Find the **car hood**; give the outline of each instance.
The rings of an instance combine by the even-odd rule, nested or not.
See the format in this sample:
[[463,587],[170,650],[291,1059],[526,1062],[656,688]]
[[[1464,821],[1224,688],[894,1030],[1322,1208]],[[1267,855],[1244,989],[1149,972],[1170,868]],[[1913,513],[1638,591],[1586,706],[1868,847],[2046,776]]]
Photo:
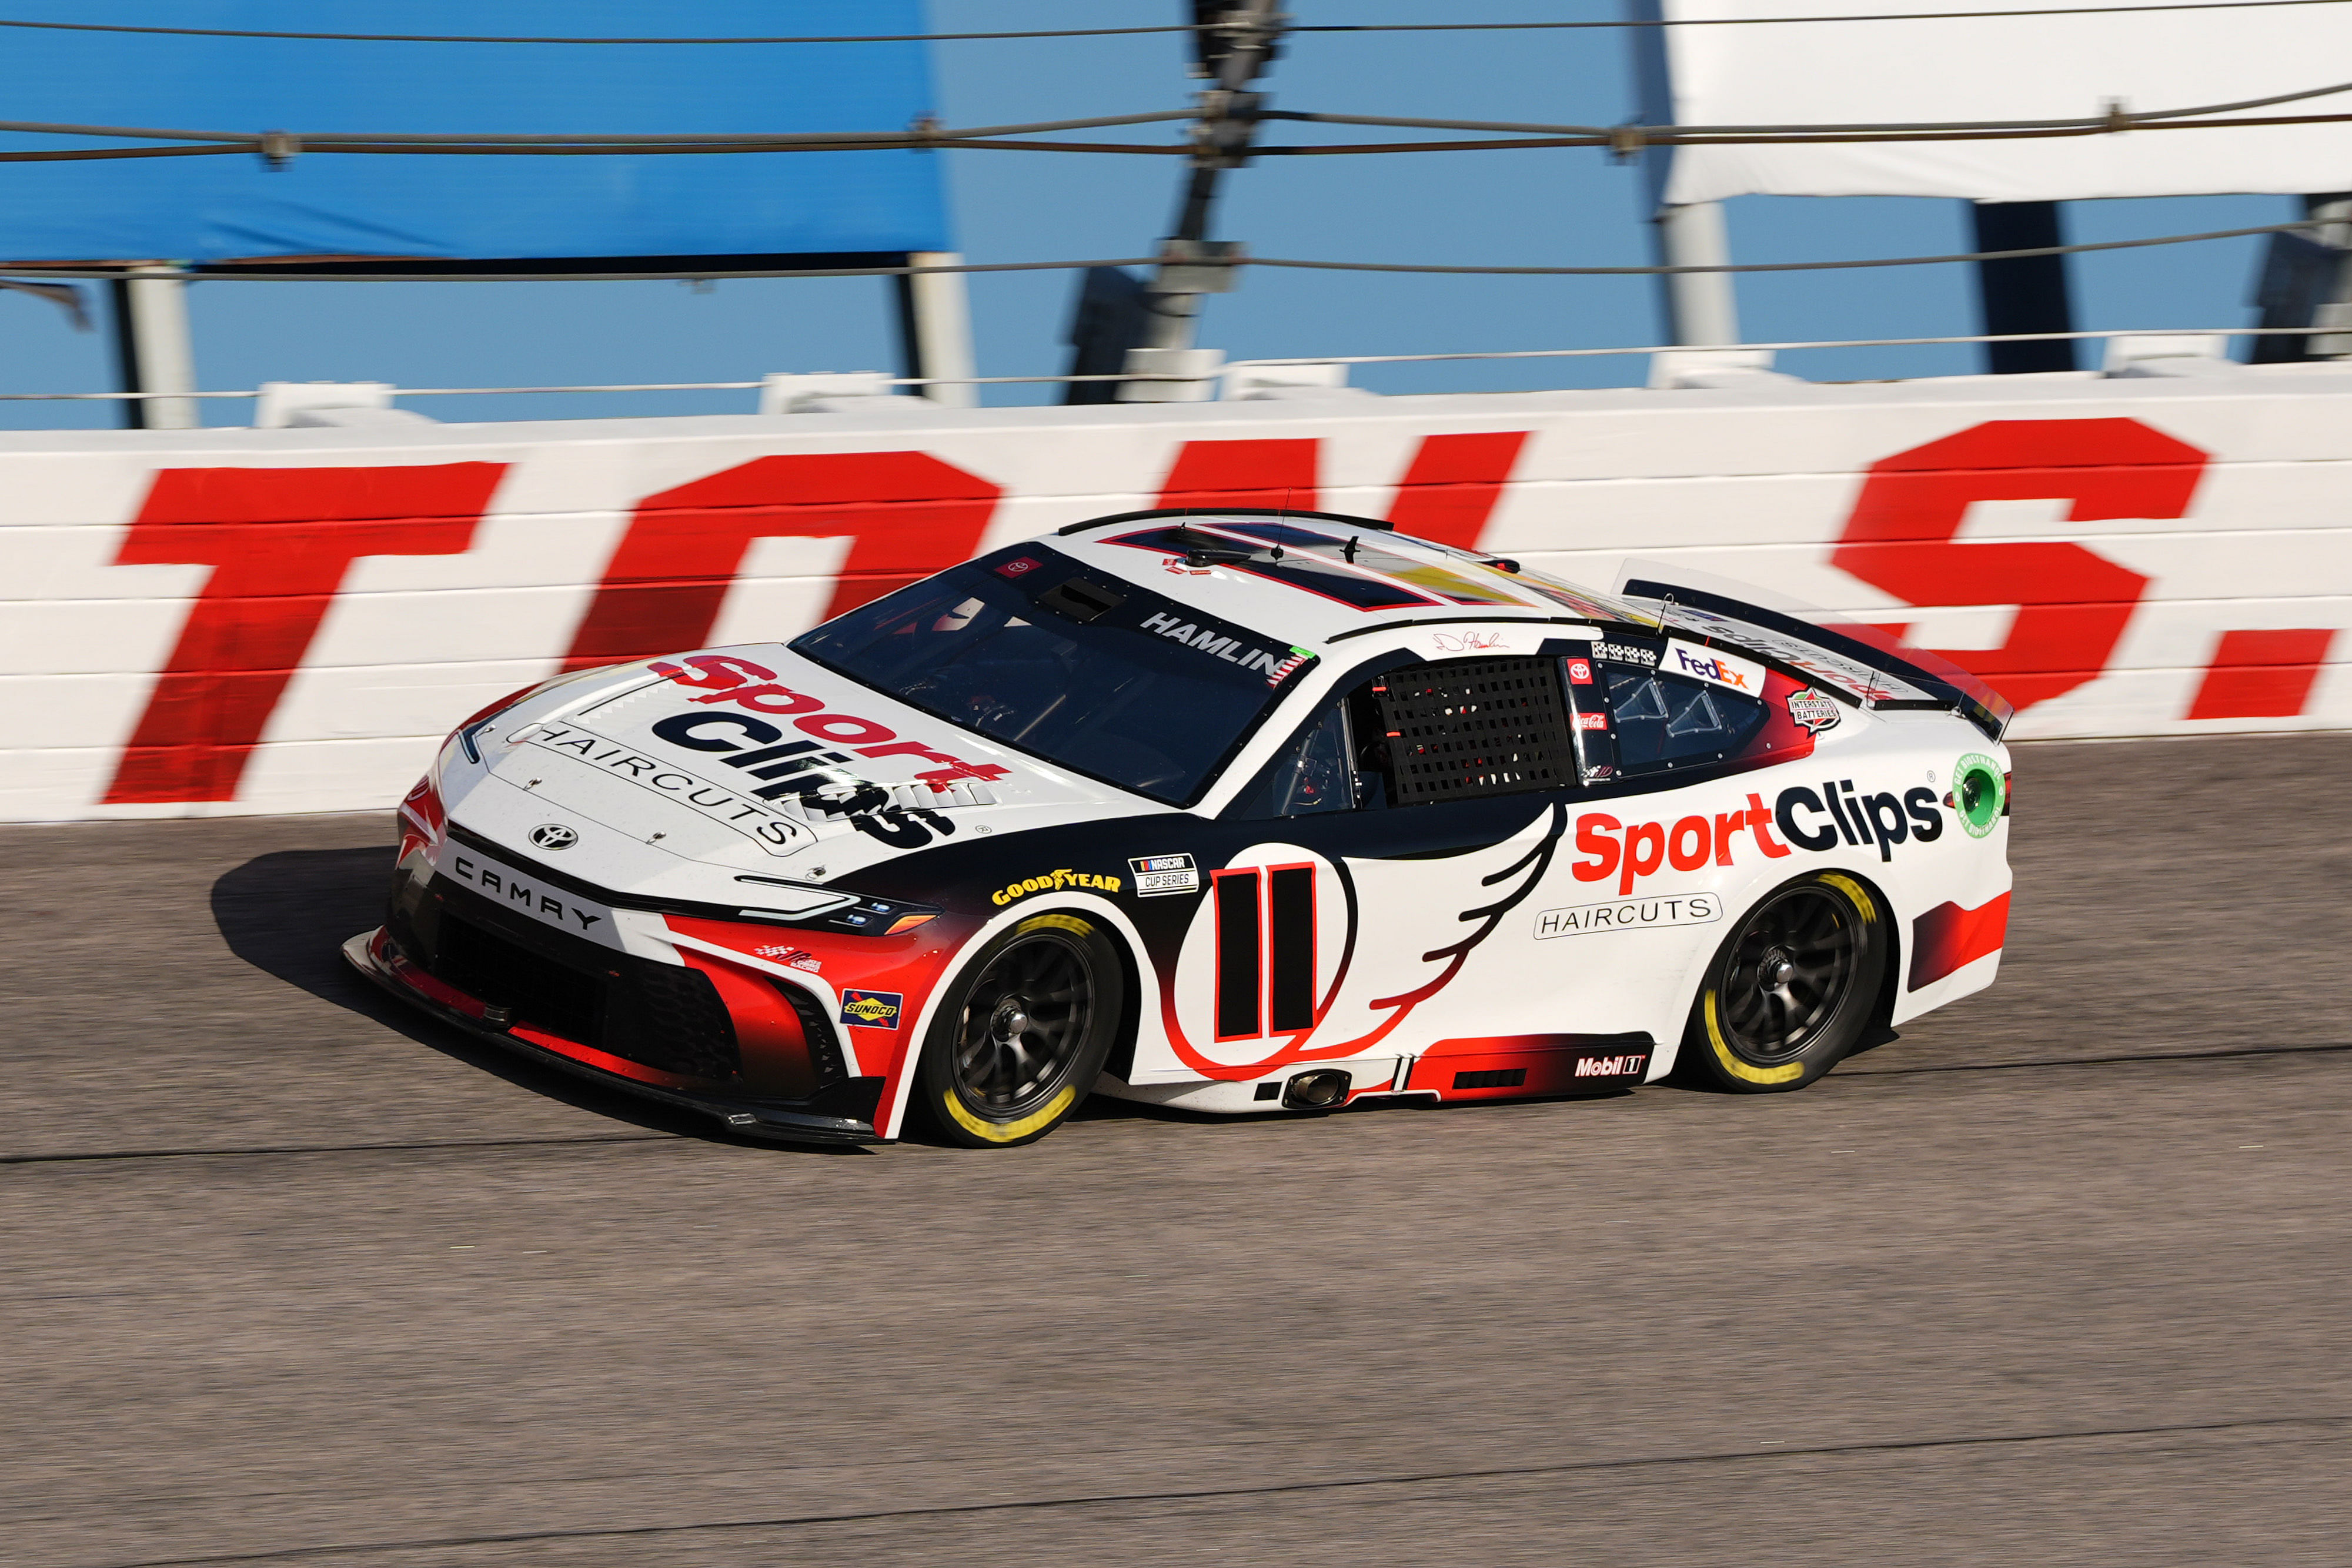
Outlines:
[[740,899],[740,876],[825,883],[942,843],[1105,816],[1166,812],[1171,808],[1041,761],[839,675],[772,643],[716,649],[587,673],[545,688],[456,735],[442,757],[442,796],[452,821],[475,833],[603,886],[659,897]]

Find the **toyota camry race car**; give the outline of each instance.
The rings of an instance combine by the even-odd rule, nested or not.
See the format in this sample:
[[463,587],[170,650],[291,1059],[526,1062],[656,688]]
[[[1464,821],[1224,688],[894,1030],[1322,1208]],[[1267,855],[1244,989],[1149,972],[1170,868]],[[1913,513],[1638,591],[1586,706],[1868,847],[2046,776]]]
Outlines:
[[351,962],[397,997],[522,1053],[772,1138],[866,1142],[897,1138],[911,1115],[965,1145],[1013,1145],[1042,1137],[1094,1092],[1207,1113],[1300,1112],[1371,1099],[1449,1103],[1607,1092],[1682,1072],[1729,1092],[1796,1090],[1872,1034],[1990,983],[2007,924],[2008,706],[1969,674],[1864,628],[1826,625],[1706,590],[1634,578],[1606,596],[1355,517],[1239,510],[1111,516],[1003,549],[894,591],[785,643],[730,647],[572,674],[517,694],[463,724],[406,800],[386,923],[345,945]]

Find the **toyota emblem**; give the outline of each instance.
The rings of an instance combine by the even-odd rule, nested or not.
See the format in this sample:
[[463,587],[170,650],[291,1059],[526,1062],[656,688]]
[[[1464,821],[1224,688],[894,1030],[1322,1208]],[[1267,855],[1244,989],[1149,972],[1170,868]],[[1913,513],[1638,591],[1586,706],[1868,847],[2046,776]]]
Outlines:
[[529,835],[530,842],[541,849],[551,852],[567,849],[578,841],[579,836],[575,831],[562,824],[550,823],[534,828]]

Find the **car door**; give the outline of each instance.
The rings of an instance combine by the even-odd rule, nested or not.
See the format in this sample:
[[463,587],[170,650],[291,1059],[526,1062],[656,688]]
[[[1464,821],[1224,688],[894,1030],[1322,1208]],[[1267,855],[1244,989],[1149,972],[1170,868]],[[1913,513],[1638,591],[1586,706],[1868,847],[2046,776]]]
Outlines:
[[1203,837],[1205,893],[1170,973],[1163,1019],[1174,1053],[1189,1069],[1213,1076],[1255,1076],[1291,1062],[1413,1052],[1438,1038],[1503,1030],[1541,1009],[1516,990],[1465,987],[1465,976],[1498,968],[1496,944],[1557,864],[1585,770],[1577,731],[1579,706],[1559,651],[1539,653],[1435,660],[1407,654],[1369,660],[1318,703],[1275,757],[1234,799]]

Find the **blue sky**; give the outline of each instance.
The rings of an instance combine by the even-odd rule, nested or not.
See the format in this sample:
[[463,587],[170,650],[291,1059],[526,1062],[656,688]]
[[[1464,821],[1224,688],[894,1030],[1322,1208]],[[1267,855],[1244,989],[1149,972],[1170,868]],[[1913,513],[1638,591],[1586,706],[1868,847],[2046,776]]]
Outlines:
[[[268,380],[385,380],[407,386],[751,380],[769,371],[888,369],[894,361],[886,283],[871,280],[737,280],[697,289],[675,283],[320,284],[207,283],[191,291],[201,385],[233,390]],[[1638,172],[1591,150],[1267,160],[1229,176],[1217,230],[1263,256],[1459,264],[1626,265],[1650,261]],[[1661,335],[1654,286],[1648,279],[1454,277],[1259,271],[1208,305],[1201,340],[1236,358],[1645,344]],[[1352,112],[1607,123],[1632,118],[1632,79],[1622,32],[1297,37],[1265,84],[1277,107]],[[975,152],[942,154],[961,243],[974,262],[1145,254],[1169,225],[1181,166],[1176,160]],[[1191,89],[1181,36],[934,45],[941,118],[952,125],[1181,108]],[[1751,341],[1964,333],[1978,328],[1970,270],[1953,266],[1742,277],[1742,329]],[[2246,239],[2074,257],[2078,326],[2092,329],[2243,324],[2261,241]],[[1942,253],[1970,248],[1963,205],[1948,200],[1749,198],[1729,204],[1734,257],[1755,262]],[[1019,376],[1063,369],[1073,274],[977,277],[971,287],[982,373]],[[32,297],[0,293],[0,392],[97,391],[113,386],[106,334],[72,332],[60,310]],[[2070,204],[2067,237],[2085,241],[2279,223],[2298,214],[2287,197],[2231,196]],[[1622,359],[1360,368],[1356,382],[1384,392],[1500,390],[1638,383],[1644,361]],[[929,0],[933,27],[947,30],[1160,24],[1177,19],[1178,0]],[[442,419],[748,412],[750,393],[440,398],[416,405]],[[1400,0],[1289,0],[1299,21],[1551,20],[1617,15],[1612,0],[1486,0],[1437,10]],[[1974,349],[1916,348],[1785,354],[1780,368],[1822,381],[1958,373],[1978,368]],[[0,403],[0,428],[111,424],[103,404]],[[318,26],[382,25],[382,8],[341,1],[317,6]],[[991,402],[1051,401],[1050,389],[991,389]],[[242,403],[211,413],[215,423],[243,423]]]

